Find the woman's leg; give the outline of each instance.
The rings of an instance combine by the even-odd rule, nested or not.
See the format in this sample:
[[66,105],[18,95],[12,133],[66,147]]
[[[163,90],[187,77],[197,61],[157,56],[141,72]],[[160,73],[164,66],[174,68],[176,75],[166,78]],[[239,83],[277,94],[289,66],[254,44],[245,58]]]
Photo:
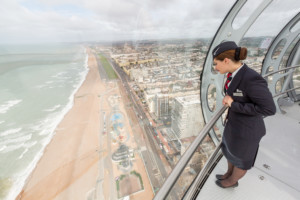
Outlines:
[[239,180],[246,174],[247,170],[245,170],[238,168],[234,166],[233,168],[233,172],[232,172],[231,176],[230,176],[226,179],[222,181],[221,180],[221,184],[225,187],[228,187],[233,185],[237,183],[238,181]]
[[227,172],[223,175],[221,179],[226,179],[231,176],[232,172],[233,174],[234,165],[227,160],[228,164],[228,167]]

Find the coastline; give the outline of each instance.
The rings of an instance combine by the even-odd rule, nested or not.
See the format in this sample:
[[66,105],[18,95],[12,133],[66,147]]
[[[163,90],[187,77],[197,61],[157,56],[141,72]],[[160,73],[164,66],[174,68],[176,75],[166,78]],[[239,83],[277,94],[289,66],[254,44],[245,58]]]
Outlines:
[[84,81],[74,95],[73,105],[56,128],[55,133],[51,141],[47,146],[42,156],[26,182],[21,192],[16,199],[81,199],[85,198],[90,189],[94,187],[96,182],[97,176],[94,175],[98,173],[97,166],[99,158],[98,152],[99,146],[98,140],[100,125],[100,118],[99,111],[100,103],[98,99],[98,95],[100,91],[100,78],[96,59],[89,49],[87,49],[88,57],[88,66],[89,70]]
[[[130,196],[130,199],[152,199],[154,196],[144,163],[141,156],[138,152],[138,145],[139,138],[143,140],[141,127],[139,125],[138,120],[132,109],[127,106],[130,102],[122,88],[122,84],[117,80],[109,81],[101,80],[97,60],[92,49],[87,49],[88,57],[88,66],[89,70],[84,81],[74,96],[73,106],[67,113],[56,128],[55,133],[51,141],[45,149],[44,153],[29,177],[16,199],[21,200],[33,200],[48,199],[63,200],[70,199],[74,200],[89,199],[117,199],[126,195]],[[119,147],[119,142],[126,144],[135,152],[132,161],[132,166],[129,171],[125,172],[119,168],[119,163],[112,161],[112,155]],[[121,183],[121,192],[117,192],[116,182],[117,178],[126,175],[129,180]],[[112,118],[113,115],[120,115],[122,120],[117,120],[118,130],[115,130]],[[123,138],[116,137],[119,130]],[[137,174],[136,176],[128,176],[133,172]],[[141,185],[136,187],[138,181]],[[106,129],[103,127],[106,123]],[[145,150],[147,147],[141,147]]]

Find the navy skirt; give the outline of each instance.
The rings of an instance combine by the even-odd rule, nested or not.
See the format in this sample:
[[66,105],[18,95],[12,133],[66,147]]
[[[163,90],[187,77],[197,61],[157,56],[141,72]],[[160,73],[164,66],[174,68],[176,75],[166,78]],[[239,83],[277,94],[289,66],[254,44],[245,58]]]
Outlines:
[[236,167],[245,170],[247,170],[253,167],[255,162],[258,149],[258,146],[257,149],[254,159],[249,160],[245,160],[241,158],[238,157],[231,152],[230,151],[226,142],[224,135],[223,134],[222,144],[221,146],[223,154],[229,162],[233,164]]

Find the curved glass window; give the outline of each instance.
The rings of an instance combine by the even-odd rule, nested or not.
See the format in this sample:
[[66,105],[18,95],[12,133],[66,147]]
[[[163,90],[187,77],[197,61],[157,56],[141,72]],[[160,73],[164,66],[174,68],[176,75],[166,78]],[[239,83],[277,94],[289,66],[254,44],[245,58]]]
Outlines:
[[286,43],[286,39],[282,39],[277,45],[274,50],[271,57],[273,58],[271,59],[275,59],[273,60],[277,59],[282,50]]
[[[152,199],[172,169],[197,135],[204,125],[200,100],[200,77],[205,58],[212,39],[223,19],[235,1],[212,1],[208,2],[192,1],[187,2],[182,0],[169,2],[149,1],[104,1],[98,2],[80,0],[75,2],[65,1],[44,2],[30,1],[3,3],[0,9],[1,30],[0,35],[0,137],[0,188],[0,198],[5,197],[14,198],[22,191],[24,199],[46,189],[45,198],[61,198],[65,191],[71,191],[69,198],[125,199],[130,196],[136,199]],[[207,137],[181,180],[172,197],[177,197],[183,194],[214,148],[212,140]],[[51,184],[58,175],[61,180],[59,184]],[[34,182],[38,183],[32,191],[30,185]],[[56,188],[50,191],[47,183]],[[31,173],[27,184],[24,183]],[[79,190],[75,185],[81,185]]]
[[249,29],[242,40],[241,39],[240,45],[248,48],[248,56],[246,61],[245,61],[248,66],[254,69],[258,72],[261,73],[262,62],[268,49],[272,43],[275,37],[284,27],[300,10],[300,2],[296,0],[290,0],[286,1],[274,0],[269,5],[262,13],[253,24]]
[[[297,68],[294,73],[293,76],[293,84],[295,88],[300,87],[300,68]],[[298,89],[294,91],[297,93],[295,94],[300,95],[300,89]]]
[[244,25],[247,20],[248,20],[251,15],[259,6],[264,0],[257,0],[254,5],[253,1],[246,1],[246,2],[241,9],[237,15],[234,19],[232,25],[233,29],[238,29]]
[[[0,8],[0,138],[0,198],[15,199],[18,195],[29,199],[38,194],[40,199],[62,198],[68,193],[70,199],[152,199],[167,178],[189,146],[199,134],[205,123],[203,117],[200,96],[201,77],[207,52],[219,26],[236,0],[218,1],[136,1],[104,0],[100,3],[95,1],[14,1],[3,1]],[[298,0],[274,0],[249,30],[240,43],[249,49],[248,63],[251,67],[259,71],[266,52],[274,38],[288,21],[298,12],[300,7]],[[207,135],[196,151],[172,190],[168,199],[177,199],[183,196],[216,147],[215,141]],[[240,27],[255,9],[249,1],[233,23],[234,28]],[[216,110],[216,90],[219,86],[215,84],[208,88],[207,100],[211,110]],[[222,134],[220,126],[216,124],[213,128],[219,139]],[[298,80],[299,68],[294,75],[294,81]],[[278,82],[278,90],[282,88],[282,83]],[[226,114],[221,117],[224,124]],[[60,177],[59,184],[56,177]],[[299,22],[292,30],[298,27]]]
[[210,85],[208,88],[207,97],[208,106],[210,110],[211,112],[212,110],[212,112],[216,110],[216,87],[214,85]]
[[292,26],[290,31],[293,32],[294,32],[298,30],[299,30],[300,26],[300,21],[298,21]]

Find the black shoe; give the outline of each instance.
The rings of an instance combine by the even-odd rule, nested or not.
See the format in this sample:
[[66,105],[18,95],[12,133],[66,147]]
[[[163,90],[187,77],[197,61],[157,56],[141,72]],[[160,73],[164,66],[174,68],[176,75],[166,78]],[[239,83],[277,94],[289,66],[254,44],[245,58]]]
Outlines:
[[223,180],[226,179],[221,177],[224,175],[218,174],[217,174],[216,177],[218,180]]
[[215,181],[216,185],[217,185],[222,188],[233,188],[238,187],[238,182],[233,185],[226,187],[222,185],[220,180],[217,180]]

